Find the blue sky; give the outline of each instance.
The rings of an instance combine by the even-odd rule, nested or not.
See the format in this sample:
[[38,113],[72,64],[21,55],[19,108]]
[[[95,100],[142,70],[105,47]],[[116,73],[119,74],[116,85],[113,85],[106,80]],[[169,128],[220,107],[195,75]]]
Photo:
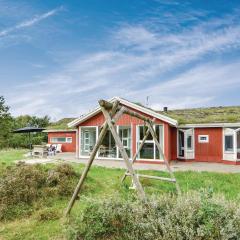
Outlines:
[[47,114],[51,116],[53,120],[63,117],[76,117],[94,108],[101,97],[106,99],[116,96],[120,96],[136,102],[146,103],[146,97],[149,96],[149,105],[156,109],[160,109],[164,106],[171,108],[180,108],[205,106],[238,105],[240,100],[240,1],[215,0],[207,1],[127,0],[92,0],[44,1],[0,0],[0,95],[4,95],[13,115],[28,114],[35,114],[41,116]]

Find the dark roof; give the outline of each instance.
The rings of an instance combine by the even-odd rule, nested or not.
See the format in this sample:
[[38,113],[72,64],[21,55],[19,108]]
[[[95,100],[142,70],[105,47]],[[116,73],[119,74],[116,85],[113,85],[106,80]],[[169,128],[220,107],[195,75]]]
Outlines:
[[23,133],[38,132],[43,132],[41,131],[45,130],[45,128],[41,128],[28,126],[26,127],[17,129],[12,132],[15,133]]
[[212,123],[233,123],[240,122],[240,106],[229,106],[225,107],[219,106],[221,107],[196,108],[186,109],[170,110],[166,111],[168,112],[162,111],[157,111],[157,112],[172,118],[178,121],[179,124],[191,124]]

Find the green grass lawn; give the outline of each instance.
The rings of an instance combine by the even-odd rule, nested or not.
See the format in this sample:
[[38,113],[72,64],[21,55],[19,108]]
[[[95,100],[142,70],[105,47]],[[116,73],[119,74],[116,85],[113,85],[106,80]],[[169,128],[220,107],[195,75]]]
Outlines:
[[14,161],[24,159],[24,154],[28,153],[26,149],[7,149],[5,150],[1,150],[0,153],[0,165],[10,165],[14,163]]
[[[0,222],[0,240],[4,239],[23,239],[27,240],[34,239],[65,239],[64,225],[67,221],[63,217],[55,220],[47,221],[38,221],[39,210],[48,209],[56,210],[60,216],[63,216],[63,212],[69,199],[65,198],[57,199],[57,198],[48,202],[48,198],[37,211],[33,212],[31,216],[6,222]],[[94,166],[91,170],[85,184],[79,200],[76,203],[72,211],[71,216],[73,217],[81,212],[86,205],[86,199],[90,199],[107,198],[114,195],[124,198],[137,196],[134,190],[128,190],[131,183],[129,177],[123,185],[119,182],[125,170],[119,169],[110,169]],[[221,174],[223,173],[193,172],[189,171],[187,172],[179,172],[175,173],[176,177],[183,192],[196,191],[203,189],[212,189],[215,194],[222,194],[228,199],[239,201],[240,197],[239,191],[240,187],[240,174]],[[148,195],[154,194],[158,195],[168,193],[175,194],[176,190],[173,184],[150,179],[141,179],[141,181],[145,190]],[[4,170],[5,166],[11,165],[15,160],[23,158],[24,150],[7,150],[0,152],[0,164],[2,167],[0,170],[0,175]],[[149,174],[161,176],[167,176],[166,172],[150,171],[141,171],[145,174]],[[79,164],[73,164],[73,165],[77,172],[81,172],[84,166]],[[52,165],[46,165],[47,168],[52,168]]]

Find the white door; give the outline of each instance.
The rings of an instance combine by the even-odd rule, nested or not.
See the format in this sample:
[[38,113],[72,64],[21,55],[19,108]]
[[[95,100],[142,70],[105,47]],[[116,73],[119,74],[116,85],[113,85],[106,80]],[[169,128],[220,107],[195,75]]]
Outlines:
[[192,129],[179,129],[178,132],[178,158],[189,159],[194,159],[195,155],[194,150],[194,130]]
[[185,159],[193,159],[195,158],[194,149],[194,131],[193,129],[189,129],[185,131]]
[[185,140],[184,136],[184,134],[185,136],[184,131],[180,130],[178,132],[178,157],[180,158],[184,158],[185,156],[185,142],[184,138]]

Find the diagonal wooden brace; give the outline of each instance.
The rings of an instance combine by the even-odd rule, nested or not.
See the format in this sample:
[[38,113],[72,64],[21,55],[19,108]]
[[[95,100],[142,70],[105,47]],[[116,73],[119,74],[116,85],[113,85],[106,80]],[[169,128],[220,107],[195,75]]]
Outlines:
[[107,122],[110,130],[112,134],[116,144],[117,145],[122,156],[124,160],[129,173],[131,176],[135,185],[141,200],[146,201],[146,198],[145,193],[139,180],[133,168],[126,151],[119,136],[118,135],[116,130],[113,124],[112,123],[111,118],[107,110],[103,107],[101,107],[102,111]]
[[[86,178],[92,164],[96,156],[98,150],[106,134],[108,129],[108,125],[106,121],[105,122],[95,145],[88,161],[83,172],[79,181],[77,185],[70,201],[65,212],[65,215],[68,215],[70,212],[74,204],[79,193]],[[117,100],[113,105],[112,112],[111,110],[111,115],[113,115],[115,114],[118,107],[119,103]]]
[[[147,125],[149,129],[155,143],[159,151],[160,156],[163,156],[163,159],[166,166],[170,174],[171,178],[176,180],[173,172],[171,168],[168,160],[166,160],[165,155],[164,156],[162,148],[158,140],[157,139],[155,132],[151,123],[149,122],[147,122]],[[177,182],[178,181],[175,181],[176,187],[178,194],[181,194],[181,191],[179,186]]]
[[[132,165],[136,160],[136,159],[139,154],[141,150],[144,145],[145,141],[146,141],[148,136],[150,132],[149,128],[146,132],[146,133],[138,149],[138,150],[133,157],[132,161]],[[128,171],[126,171],[121,180],[122,183],[126,178],[128,176],[127,172],[128,174]]]

